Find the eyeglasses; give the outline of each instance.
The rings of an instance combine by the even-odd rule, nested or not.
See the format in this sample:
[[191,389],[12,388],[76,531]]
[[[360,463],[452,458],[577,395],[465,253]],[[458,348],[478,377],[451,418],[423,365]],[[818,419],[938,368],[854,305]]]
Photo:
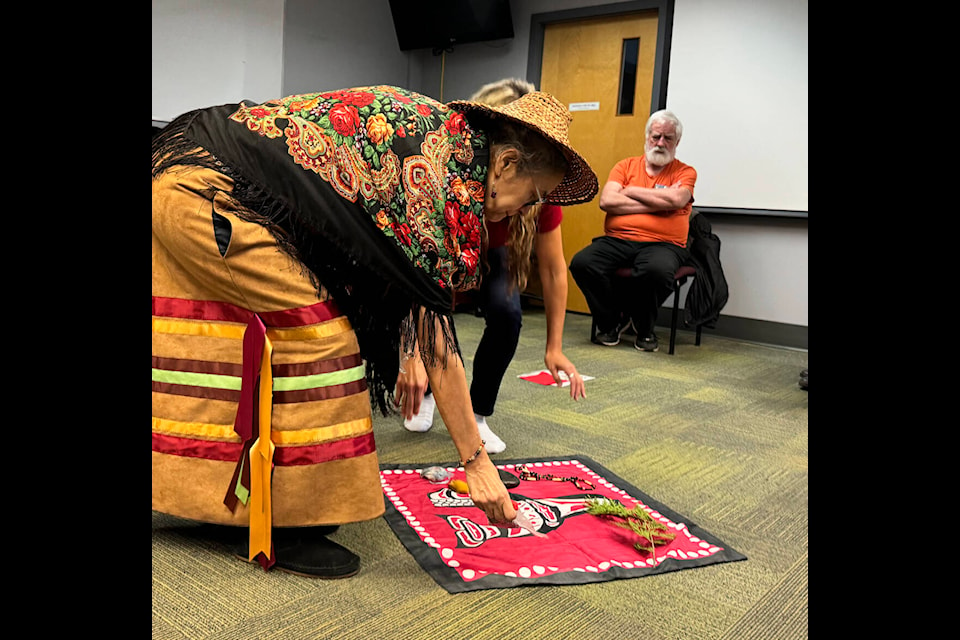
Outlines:
[[538,188],[534,182],[534,188],[537,194],[537,199],[533,201],[527,203],[522,207],[525,208],[545,204],[546,202],[545,198],[541,195]]

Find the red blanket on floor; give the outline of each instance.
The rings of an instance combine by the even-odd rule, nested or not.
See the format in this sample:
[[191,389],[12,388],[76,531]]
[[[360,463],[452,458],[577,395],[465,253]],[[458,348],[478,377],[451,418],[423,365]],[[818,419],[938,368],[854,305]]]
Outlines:
[[[544,537],[536,537],[522,528],[505,529],[490,525],[482,511],[473,505],[468,496],[449,489],[446,482],[434,484],[419,474],[428,464],[381,465],[381,480],[387,503],[386,520],[405,547],[436,582],[450,593],[521,586],[579,584],[637,577],[746,559],[746,557],[588,458],[582,457],[544,461],[516,460],[499,463],[498,467],[519,476],[518,464],[538,474],[585,480],[578,488],[572,481],[524,480],[509,492],[522,511]],[[635,547],[640,539],[630,530],[615,526],[609,519],[587,513],[588,501],[604,499],[615,500],[629,510],[638,505],[673,536],[672,540],[654,547],[652,552]],[[446,467],[454,479],[464,479],[463,469]]]

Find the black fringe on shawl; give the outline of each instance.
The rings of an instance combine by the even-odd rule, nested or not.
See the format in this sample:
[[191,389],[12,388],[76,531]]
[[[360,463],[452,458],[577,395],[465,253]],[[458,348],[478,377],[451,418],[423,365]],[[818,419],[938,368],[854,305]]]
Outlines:
[[[398,411],[394,402],[394,392],[402,354],[412,354],[414,345],[418,344],[422,361],[431,366],[442,366],[451,351],[462,358],[451,310],[427,309],[415,300],[412,294],[392,285],[385,275],[358,261],[345,246],[339,246],[326,238],[321,229],[311,228],[310,222],[189,139],[184,133],[197,111],[180,115],[153,138],[153,178],[177,166],[200,166],[224,174],[235,183],[230,195],[243,209],[237,213],[244,221],[259,223],[270,231],[280,248],[306,269],[320,297],[324,287],[353,326],[366,367],[366,379],[372,403],[385,416]],[[419,339],[415,318],[422,315],[423,323]]]

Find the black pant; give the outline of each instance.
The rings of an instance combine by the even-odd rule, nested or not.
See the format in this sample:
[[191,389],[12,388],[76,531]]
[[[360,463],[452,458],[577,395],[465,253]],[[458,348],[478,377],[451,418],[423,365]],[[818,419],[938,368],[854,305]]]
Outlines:
[[[673,291],[675,271],[690,258],[687,250],[671,243],[663,242],[635,242],[602,235],[573,256],[569,267],[575,281],[583,293],[600,332],[608,332],[615,329],[623,315],[631,318],[638,335],[644,337],[653,332],[659,308]],[[624,267],[631,268],[632,278],[614,277],[614,271]]]
[[[510,286],[507,246],[490,249],[486,257],[491,270],[483,276],[478,293],[478,302],[485,319],[485,327],[474,358],[470,392],[473,409],[476,414],[487,417],[493,415],[501,383],[517,349],[522,323],[522,311],[519,288]],[[432,393],[428,387],[427,393]]]
[[508,267],[508,257],[507,246],[488,250],[487,260],[491,268],[490,273],[484,274],[479,291],[480,305],[484,312],[485,328],[474,357],[473,374],[470,392],[474,412],[482,416],[492,416],[501,384],[517,348],[522,324],[522,313],[519,289],[511,286]]

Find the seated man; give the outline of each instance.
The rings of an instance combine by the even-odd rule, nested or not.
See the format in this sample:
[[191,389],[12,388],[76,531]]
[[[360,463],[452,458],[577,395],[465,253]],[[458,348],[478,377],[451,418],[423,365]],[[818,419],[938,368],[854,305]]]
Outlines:
[[[672,112],[661,110],[652,114],[646,124],[645,155],[637,157],[628,157],[614,166],[601,193],[599,207],[605,211],[604,235],[593,239],[592,243],[573,256],[569,268],[584,296],[598,327],[592,342],[608,346],[617,345],[623,332],[632,324],[637,336],[634,347],[643,351],[658,351],[658,343],[654,328],[659,308],[672,292],[675,272],[689,257],[686,246],[697,171],[676,159],[676,149],[682,134],[682,124]],[[615,283],[614,272],[624,266],[632,269],[628,292],[621,289]]]

